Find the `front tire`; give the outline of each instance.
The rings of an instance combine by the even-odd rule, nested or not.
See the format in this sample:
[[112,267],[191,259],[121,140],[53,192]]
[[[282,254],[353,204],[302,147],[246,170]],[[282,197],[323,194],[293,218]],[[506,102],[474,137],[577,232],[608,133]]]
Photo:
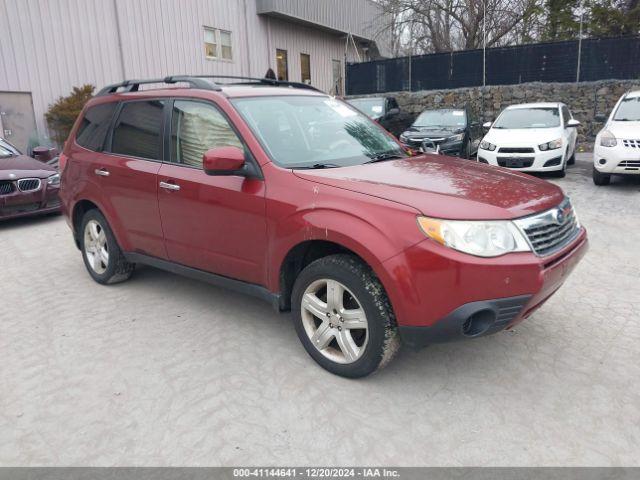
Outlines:
[[592,176],[594,184],[598,186],[605,186],[610,184],[611,176],[610,174],[607,174],[599,172],[594,165],[593,169]]
[[92,278],[100,284],[112,284],[122,282],[130,278],[135,268],[135,264],[128,262],[124,256],[107,221],[101,212],[95,208],[85,213],[81,222],[80,239],[80,247],[85,265]]
[[399,348],[399,339],[394,314],[383,287],[371,268],[352,255],[338,254],[322,258],[311,263],[300,273],[294,285],[292,296],[292,310],[296,331],[303,345],[311,357],[322,367],[334,374],[350,378],[365,377],[389,363]]

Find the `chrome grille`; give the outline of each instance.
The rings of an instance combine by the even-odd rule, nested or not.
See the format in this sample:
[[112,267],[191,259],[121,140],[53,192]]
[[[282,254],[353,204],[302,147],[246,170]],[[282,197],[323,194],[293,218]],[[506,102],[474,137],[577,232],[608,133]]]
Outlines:
[[536,254],[540,256],[547,256],[561,249],[573,240],[578,234],[580,229],[576,216],[569,199],[565,199],[559,206],[536,215],[515,220],[516,224],[526,236],[529,243]]
[[0,195],[5,195],[9,194],[13,192],[15,188],[12,181],[1,181],[0,184]]
[[25,192],[39,190],[41,186],[41,180],[37,178],[27,178],[18,180],[18,187],[20,191]]
[[624,139],[622,140],[624,147],[640,149],[640,139]]

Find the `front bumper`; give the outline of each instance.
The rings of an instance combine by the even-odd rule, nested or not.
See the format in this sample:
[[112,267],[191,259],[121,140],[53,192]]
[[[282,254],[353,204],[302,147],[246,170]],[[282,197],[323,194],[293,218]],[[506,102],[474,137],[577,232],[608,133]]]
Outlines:
[[[463,144],[462,140],[457,142],[440,143],[436,145],[439,146],[439,153],[444,155],[457,156],[461,156],[463,153]],[[402,142],[401,143],[404,147],[419,151],[422,146],[422,140],[418,141],[410,141]]]
[[[502,166],[514,170],[526,172],[538,172],[557,171],[562,170],[564,159],[564,151],[562,148],[551,150],[541,151],[536,147],[531,147],[534,151],[531,153],[503,153],[498,150],[492,151],[481,149],[478,150],[478,161],[496,166]],[[507,163],[509,159],[514,159],[521,160],[523,167],[510,167]]]
[[0,196],[0,220],[6,220],[10,219],[58,212],[61,208],[61,204],[58,193],[60,189],[56,186],[50,186],[43,180],[41,188],[35,191],[23,192],[16,190],[11,193]]
[[405,344],[417,348],[432,344],[459,340],[492,334],[514,325],[528,317],[560,288],[570,273],[587,251],[588,245],[586,232],[583,228],[576,239],[561,250],[547,257],[539,257],[532,253],[514,253],[491,259],[474,257],[447,248],[427,239],[403,253],[384,262],[385,272],[391,272],[391,284],[385,283],[394,308],[401,338]]
[[[597,141],[594,150],[593,159],[595,168],[601,173],[610,174],[640,175],[640,148],[629,147],[625,147],[622,141],[618,139],[618,144],[614,147],[602,147]],[[605,160],[604,164],[600,163]]]

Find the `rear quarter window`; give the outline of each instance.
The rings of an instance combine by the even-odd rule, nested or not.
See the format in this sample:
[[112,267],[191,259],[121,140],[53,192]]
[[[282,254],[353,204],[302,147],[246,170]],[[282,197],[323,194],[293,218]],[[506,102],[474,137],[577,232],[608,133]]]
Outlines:
[[82,120],[76,136],[76,143],[83,147],[93,151],[101,151],[104,145],[105,140],[117,103],[107,103],[88,108]]

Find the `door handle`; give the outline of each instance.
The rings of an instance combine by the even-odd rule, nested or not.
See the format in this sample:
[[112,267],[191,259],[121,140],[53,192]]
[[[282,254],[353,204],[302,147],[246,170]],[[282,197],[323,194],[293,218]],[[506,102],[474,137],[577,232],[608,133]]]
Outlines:
[[162,180],[159,184],[160,187],[167,190],[174,191],[178,191],[180,190],[180,186],[176,184],[172,183],[162,182]]
[[110,172],[104,168],[99,168],[101,169],[95,169],[94,172],[97,175],[106,177],[110,175]]

